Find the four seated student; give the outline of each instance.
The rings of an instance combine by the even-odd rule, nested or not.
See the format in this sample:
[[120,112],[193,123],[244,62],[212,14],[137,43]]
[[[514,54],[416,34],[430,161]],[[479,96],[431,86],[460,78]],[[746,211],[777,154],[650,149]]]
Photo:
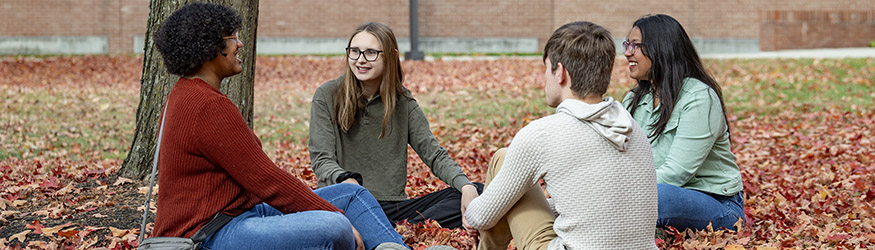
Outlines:
[[624,45],[624,53],[629,63],[630,75],[639,84],[627,94],[623,101],[624,105],[643,128],[651,144],[657,175],[659,203],[659,214],[658,227],[671,226],[683,231],[688,228],[702,230],[711,224],[714,229],[724,228],[736,230],[735,224],[744,218],[744,200],[741,176],[735,156],[730,150],[730,132],[720,88],[717,83],[706,71],[690,39],[678,21],[669,16],[660,14],[643,17],[635,21]]
[[[656,178],[650,147],[646,135],[620,103],[610,97],[602,98],[607,90],[616,53],[611,35],[606,29],[590,22],[574,22],[563,25],[555,31],[546,43],[543,59],[546,67],[544,75],[546,100],[548,105],[557,109],[555,114],[533,121],[518,132],[507,149],[495,153],[487,173],[485,191],[469,205],[466,216],[470,225],[480,230],[480,249],[506,249],[512,237],[519,249],[656,249],[653,232],[657,216],[657,201]],[[538,184],[539,179],[543,179],[554,206],[549,205]]]
[[292,174],[277,167],[262,150],[260,140],[247,125],[238,109],[219,89],[223,79],[243,72],[242,60],[237,56],[244,44],[237,34],[242,21],[235,11],[225,6],[205,3],[190,3],[172,13],[163,23],[155,35],[155,44],[164,61],[164,65],[170,73],[181,76],[167,96],[166,108],[162,114],[163,132],[158,161],[160,187],[157,204],[158,209],[152,236],[191,237],[218,214],[223,213],[234,218],[206,239],[201,246],[210,249],[405,249],[403,239],[392,227],[374,198],[368,191],[358,185],[344,184],[312,190]]
[[[472,183],[448,154],[446,149],[440,146],[430,129],[428,120],[418,104],[403,85],[403,77],[395,35],[389,27],[380,23],[367,23],[358,27],[351,36],[346,49],[345,68],[343,75],[322,85],[315,91],[312,101],[309,127],[309,148],[312,165],[320,187],[338,183],[351,183],[364,186],[379,200],[384,212],[393,223],[406,219],[413,224],[434,218],[444,228],[457,228],[463,225],[463,215],[469,202],[478,195],[478,187]],[[425,164],[431,168],[433,174],[452,187],[413,199],[408,199],[405,190],[407,179],[407,156],[408,144],[414,149]]]
[[[159,210],[153,236],[190,237],[218,212],[236,217],[202,244],[209,249],[326,247],[344,249],[405,249],[391,223],[406,219],[413,223],[433,218],[446,228],[473,227],[481,231],[480,249],[505,249],[512,238],[521,249],[607,248],[656,249],[652,234],[653,225],[703,229],[708,223],[727,228],[744,216],[740,174],[729,149],[729,134],[720,89],[703,68],[683,28],[673,18],[664,15],[648,16],[636,21],[624,45],[632,76],[640,84],[624,98],[625,107],[606,95],[615,55],[612,37],[606,29],[590,22],[571,22],[555,30],[544,48],[546,101],[557,113],[532,122],[517,133],[509,148],[497,151],[488,168],[486,190],[470,181],[430,132],[427,118],[402,83],[403,79],[395,36],[386,24],[368,23],[357,28],[348,42],[345,74],[320,86],[314,95],[311,114],[309,147],[320,189],[312,191],[292,175],[276,167],[260,148],[260,143],[229,99],[218,90],[223,79],[243,71],[238,53],[243,44],[236,34],[242,22],[234,11],[218,4],[192,3],[173,13],[157,32],[155,42],[169,72],[181,76],[168,97],[167,108],[161,115],[167,120],[160,160]],[[406,146],[410,145],[437,176],[453,187],[415,199],[406,199]],[[542,178],[553,201],[549,204],[537,184]]]

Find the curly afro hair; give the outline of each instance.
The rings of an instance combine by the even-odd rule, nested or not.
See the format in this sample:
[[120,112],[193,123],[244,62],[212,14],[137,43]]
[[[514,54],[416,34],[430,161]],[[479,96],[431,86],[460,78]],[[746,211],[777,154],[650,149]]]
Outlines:
[[169,73],[181,76],[187,76],[195,74],[205,62],[212,60],[225,48],[225,42],[222,37],[231,35],[241,27],[241,17],[232,9],[225,6],[207,3],[189,3],[171,14],[160,27],[155,34],[155,44],[163,58],[165,66]]

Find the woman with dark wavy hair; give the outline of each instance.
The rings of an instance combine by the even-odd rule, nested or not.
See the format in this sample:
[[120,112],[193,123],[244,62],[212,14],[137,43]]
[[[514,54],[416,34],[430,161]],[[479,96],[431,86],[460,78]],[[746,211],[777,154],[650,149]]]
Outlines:
[[689,37],[679,22],[668,15],[658,14],[643,17],[635,22],[624,44],[624,54],[629,62],[630,76],[639,83],[627,94],[623,103],[648,135],[651,144],[658,181],[658,227],[671,226],[681,230],[689,228],[700,230],[710,225],[714,228],[736,229],[735,223],[745,218],[742,180],[735,156],[730,150],[730,134],[721,89],[716,82],[706,71]]
[[219,89],[223,79],[242,72],[242,60],[237,56],[243,44],[237,35],[242,21],[235,11],[225,6],[203,3],[191,3],[174,12],[157,31],[155,43],[164,60],[164,65],[170,73],[181,76],[170,92],[163,115],[164,123],[159,162],[160,173],[159,180],[158,212],[152,236],[190,237],[220,213],[235,217],[202,243],[203,248],[213,249],[374,249],[378,246],[404,248],[401,236],[393,229],[376,200],[367,190],[357,185],[348,184],[331,186],[314,191],[290,173],[277,167],[261,149],[261,142],[245,122],[238,109]]

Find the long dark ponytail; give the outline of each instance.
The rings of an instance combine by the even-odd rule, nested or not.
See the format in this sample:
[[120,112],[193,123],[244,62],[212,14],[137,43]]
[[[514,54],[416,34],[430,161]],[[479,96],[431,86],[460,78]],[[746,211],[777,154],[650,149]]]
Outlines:
[[644,16],[633,23],[633,27],[638,27],[642,36],[642,43],[641,52],[652,61],[648,80],[639,80],[637,86],[630,91],[635,94],[628,109],[633,115],[643,96],[654,91],[659,100],[661,106],[659,119],[653,124],[649,124],[654,131],[647,136],[654,140],[664,131],[675,106],[677,100],[682,89],[685,78],[694,78],[700,80],[715,91],[720,100],[720,104],[724,114],[724,121],[726,121],[726,112],[720,87],[716,82],[706,71],[689,37],[679,22],[670,16],[662,14]]

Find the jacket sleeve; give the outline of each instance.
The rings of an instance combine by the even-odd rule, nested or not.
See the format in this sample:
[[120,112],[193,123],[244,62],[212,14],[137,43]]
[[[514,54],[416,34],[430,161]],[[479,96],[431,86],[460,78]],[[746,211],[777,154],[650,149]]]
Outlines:
[[418,105],[416,101],[410,101],[408,105],[408,133],[409,143],[414,150],[425,164],[429,166],[434,174],[440,179],[452,187],[460,191],[463,185],[470,183],[469,179],[463,172],[461,168],[449,155],[446,149],[440,146],[430,129],[430,125],[424,113]]
[[329,103],[331,95],[328,91],[320,87],[315,93],[312,102],[310,116],[308,145],[312,168],[320,184],[324,184],[328,185],[335,184],[338,176],[346,171],[340,166],[337,158],[336,145],[336,131],[338,127],[332,120],[331,116],[332,112],[332,108]]
[[543,148],[538,139],[540,137],[539,131],[527,126],[518,132],[508,149],[505,159],[501,168],[480,196],[474,199],[469,205],[466,212],[466,218],[471,226],[478,229],[490,229],[509,211],[528,190],[536,186],[542,175],[540,170],[545,164]]
[[[678,101],[674,115],[678,115],[676,130],[663,166],[657,166],[658,183],[664,183],[682,187],[694,177],[711,151],[717,139],[727,129],[719,99],[713,91],[709,88],[705,90],[685,93],[689,97]],[[665,128],[668,130],[671,123]]]
[[277,167],[261,149],[259,140],[246,124],[238,109],[230,100],[223,96],[210,99],[203,108],[197,112],[195,119],[197,130],[193,131],[198,150],[210,161],[224,170],[238,183],[255,196],[284,213],[313,210],[341,211],[317,195],[307,186],[293,175]]

